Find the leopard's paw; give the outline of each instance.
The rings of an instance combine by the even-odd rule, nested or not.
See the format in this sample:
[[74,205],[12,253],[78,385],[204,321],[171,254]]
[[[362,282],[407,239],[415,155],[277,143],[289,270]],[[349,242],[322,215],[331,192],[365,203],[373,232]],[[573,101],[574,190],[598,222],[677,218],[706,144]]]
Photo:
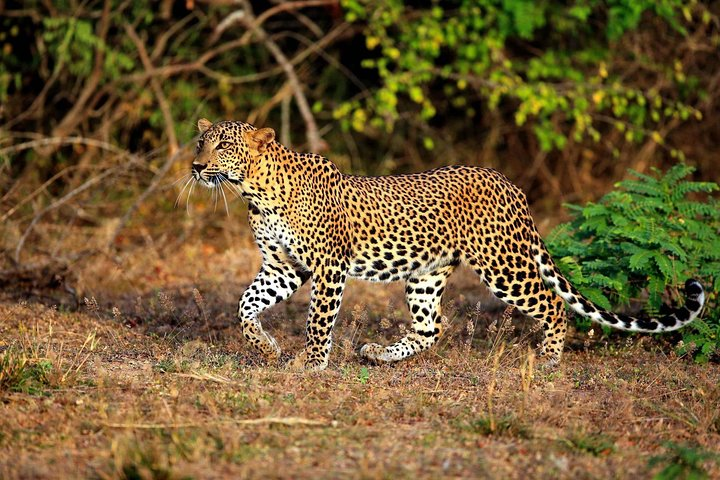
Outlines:
[[386,349],[384,346],[374,343],[370,343],[362,346],[359,352],[360,356],[369,360],[376,363],[388,361],[383,357],[385,357]]
[[317,371],[321,371],[327,368],[329,360],[320,358],[309,358],[306,351],[304,349],[294,357],[287,365],[288,369],[295,371],[306,371],[312,372]]
[[258,348],[259,348],[265,358],[270,362],[278,362],[280,358],[282,352],[276,340],[272,336],[265,334],[265,341],[260,344]]
[[544,360],[540,365],[541,370],[554,370],[559,366],[561,358],[561,352],[553,352],[549,349],[542,347],[539,353],[540,358]]
[[293,358],[286,365],[289,370],[294,371],[303,371],[304,369],[305,362],[307,358],[307,354],[304,349]]

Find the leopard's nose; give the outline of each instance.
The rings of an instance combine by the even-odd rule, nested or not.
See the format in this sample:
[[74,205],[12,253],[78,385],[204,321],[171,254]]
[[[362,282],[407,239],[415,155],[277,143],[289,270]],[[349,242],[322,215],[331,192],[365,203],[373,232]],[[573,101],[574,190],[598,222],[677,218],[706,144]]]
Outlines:
[[198,174],[204,170],[207,166],[206,164],[196,163],[194,162],[192,165],[192,169],[194,173],[198,173]]

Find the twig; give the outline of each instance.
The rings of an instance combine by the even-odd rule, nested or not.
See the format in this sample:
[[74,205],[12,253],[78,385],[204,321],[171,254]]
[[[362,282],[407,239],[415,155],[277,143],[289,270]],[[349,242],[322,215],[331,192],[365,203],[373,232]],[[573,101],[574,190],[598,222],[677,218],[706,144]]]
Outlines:
[[[287,100],[291,99],[293,93],[290,85],[287,80],[276,92],[270,99],[257,108],[252,110],[248,115],[246,121],[252,124],[256,124],[259,122],[263,122],[273,108],[279,104],[283,104]],[[281,143],[290,146],[282,138],[282,129],[281,132]]]
[[226,16],[218,25],[214,30],[210,38],[208,43],[211,45],[215,43],[220,37],[224,31],[236,23],[240,23],[245,14],[245,11],[241,9],[233,12]]
[[281,104],[281,119],[280,140],[283,145],[291,145],[290,130],[290,96],[282,97]]
[[255,21],[251,30],[262,25],[267,20],[278,13],[285,11],[295,11],[303,8],[329,5],[333,5],[337,3],[337,0],[299,0],[301,1],[285,2],[281,3],[278,5],[267,10],[258,16]]
[[195,373],[177,373],[176,376],[185,378],[189,378],[206,381],[205,380],[223,384],[231,385],[239,383],[225,377],[208,373],[201,373],[203,374]]
[[[98,93],[98,97],[114,90],[119,84],[140,82],[151,77],[169,77],[190,72],[199,72],[213,79],[225,81],[231,84],[239,84],[250,83],[266,79],[279,74],[284,71],[280,65],[266,71],[239,76],[232,76],[217,72],[207,67],[206,64],[219,55],[227,51],[247,45],[249,41],[241,38],[230,41],[206,52],[194,62],[188,63],[165,65],[148,71],[133,73],[119,78],[105,85]],[[349,23],[342,23],[313,45],[294,56],[290,63],[294,66],[300,63],[313,53],[317,53],[318,49],[325,48],[351,27]]]
[[56,180],[64,175],[70,171],[76,168],[75,166],[69,166],[64,168],[58,172],[36,189],[30,194],[26,196],[20,201],[15,205],[7,212],[0,217],[0,222],[3,222],[11,216],[21,207],[28,202],[34,198],[43,191],[51,184]]
[[77,136],[61,136],[59,137],[56,136],[52,137],[44,137],[14,145],[6,147],[0,149],[0,156],[8,154],[13,154],[23,150],[45,146],[54,145],[67,145],[80,144],[95,147],[115,153],[126,157],[134,161],[138,160],[136,156],[108,142],[87,137]]
[[[340,26],[329,33],[319,41],[315,42],[303,35],[290,31],[284,31],[276,37],[281,37],[286,36],[297,40],[308,47],[306,51],[311,51],[326,61],[331,66],[335,68],[342,73],[354,84],[358,87],[360,91],[367,91],[367,87],[362,82],[354,73],[335,58],[326,52],[325,47],[327,38],[331,36],[336,31],[341,32]],[[295,64],[295,58],[291,63]]]
[[138,196],[134,203],[130,206],[121,219],[107,245],[109,249],[113,244],[120,233],[125,227],[132,215],[143,202],[155,191],[179,157],[186,152],[183,147],[179,147],[177,151],[173,155],[169,155],[164,165],[155,175],[152,182],[144,192]]
[[[165,122],[165,129],[169,144],[169,155],[173,157],[178,150],[178,142],[175,133],[175,125],[173,120],[171,111],[158,79],[154,77],[149,77],[150,84],[156,97]],[[154,67],[149,57],[145,46],[139,37],[132,25],[126,23],[124,29],[137,48],[142,63],[146,71],[152,71]]]
[[2,155],[40,146],[53,146],[69,144],[83,144],[100,148],[110,151],[128,158],[129,162],[117,166],[109,169],[95,177],[90,178],[84,183],[42,210],[36,215],[28,226],[18,242],[14,254],[14,261],[19,264],[19,256],[27,237],[42,216],[48,212],[62,205],[72,198],[93,186],[119,170],[133,164],[138,163],[138,157],[127,152],[109,143],[93,139],[81,137],[51,137],[42,139],[34,140],[11,146],[0,149],[0,156]]
[[[294,1],[284,2],[265,11],[254,19],[252,25],[248,27],[249,32],[240,39],[248,42],[253,30],[261,26],[271,17],[279,13],[287,11],[295,11],[306,7],[321,6],[335,4],[338,0],[302,0]],[[214,44],[223,32],[236,23],[245,23],[245,14],[253,14],[250,12],[242,9],[229,14],[214,30],[209,43]]]
[[318,38],[321,38],[323,34],[322,28],[316,23],[311,20],[308,16],[296,10],[289,12],[301,23],[312,32],[313,35]]
[[327,426],[332,425],[328,422],[323,420],[315,420],[298,417],[265,417],[253,419],[230,419],[215,421],[192,422],[176,423],[140,423],[136,424],[128,423],[101,423],[102,426],[110,428],[151,429],[163,429],[186,428],[228,424],[231,425],[274,425],[297,426]]
[[43,215],[52,210],[62,205],[72,198],[93,186],[119,170],[121,166],[117,166],[117,167],[109,169],[97,176],[91,178],[84,183],[67,194],[54,202],[42,210],[36,215],[28,226],[17,244],[14,254],[14,260],[18,265],[20,262],[20,254],[28,235]]
[[158,60],[164,52],[170,38],[179,31],[184,30],[188,22],[197,17],[197,13],[193,11],[191,14],[186,16],[179,21],[173,23],[171,27],[161,35],[159,36],[151,53],[150,56],[151,61],[154,62]]

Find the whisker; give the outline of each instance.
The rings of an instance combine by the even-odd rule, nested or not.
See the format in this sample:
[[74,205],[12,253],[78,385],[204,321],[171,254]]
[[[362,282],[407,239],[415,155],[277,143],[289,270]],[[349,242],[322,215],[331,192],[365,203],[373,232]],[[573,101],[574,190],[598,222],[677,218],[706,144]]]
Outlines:
[[171,184],[173,186],[188,178],[192,176],[192,173],[185,173],[176,180]]
[[235,192],[238,197],[239,198],[245,203],[247,203],[246,199],[242,194],[242,190],[241,192],[240,187],[234,184],[230,184],[231,189]]
[[227,182],[223,179],[219,185],[222,195],[224,202],[227,217],[228,216],[229,218],[229,211],[227,199],[224,190],[224,183]]
[[193,178],[194,182],[192,182],[191,186],[186,198],[186,213],[190,216],[189,200],[192,195],[194,189],[196,184],[199,182]]
[[218,198],[219,195],[217,191],[218,187],[218,180],[219,182],[217,175],[213,177],[212,178],[212,182],[214,186],[212,190],[212,196],[214,200],[214,204],[213,211],[215,213],[217,208]]
[[181,190],[180,191],[175,202],[175,203],[174,207],[177,208],[182,195],[188,187],[192,182],[193,180],[192,175],[185,183]]
[[230,192],[238,198],[242,198],[240,194],[238,192],[234,187],[235,187],[230,181],[226,179],[224,182],[225,185],[228,185]]

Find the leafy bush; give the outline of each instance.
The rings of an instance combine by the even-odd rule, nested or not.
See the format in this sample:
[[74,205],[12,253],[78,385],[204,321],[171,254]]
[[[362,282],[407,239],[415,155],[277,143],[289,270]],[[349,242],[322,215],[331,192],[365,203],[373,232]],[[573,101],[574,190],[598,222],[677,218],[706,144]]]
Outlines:
[[[637,59],[646,74],[659,80],[645,84],[628,70],[628,56],[617,51],[617,42],[645,21],[677,38],[686,37],[688,20],[694,16],[710,19],[706,6],[677,0],[617,0],[608,5],[604,2],[554,2],[475,0],[418,3],[401,0],[343,0],[347,21],[365,23],[366,48],[373,52],[361,65],[376,71],[382,83],[372,95],[344,102],[334,113],[349,128],[361,131],[369,125],[391,131],[395,123],[411,112],[418,123],[426,123],[442,112],[473,118],[483,113],[478,106],[496,111],[504,104],[512,104],[516,126],[530,125],[542,150],[563,149],[568,141],[600,140],[605,124],[620,131],[628,142],[641,141],[649,135],[657,143],[664,141],[657,127],[669,119],[701,118],[701,113],[688,103],[699,80],[675,67],[677,61],[666,56]],[[658,83],[672,87],[673,92],[657,90]],[[429,132],[425,147],[433,148]]]
[[696,360],[706,361],[720,350],[720,308],[716,295],[720,287],[720,202],[711,195],[720,189],[717,183],[686,180],[695,169],[680,163],[661,176],[659,170],[654,177],[633,172],[637,179],[620,182],[617,189],[603,197],[598,203],[568,207],[575,213],[575,219],[558,227],[549,238],[548,247],[565,275],[583,294],[604,308],[627,304],[647,293],[646,312],[651,315],[660,314],[664,296],[669,288],[674,298],[680,297],[676,288],[688,277],[698,278],[706,288],[706,305],[704,319],[698,319],[683,330],[683,352],[693,348]]

